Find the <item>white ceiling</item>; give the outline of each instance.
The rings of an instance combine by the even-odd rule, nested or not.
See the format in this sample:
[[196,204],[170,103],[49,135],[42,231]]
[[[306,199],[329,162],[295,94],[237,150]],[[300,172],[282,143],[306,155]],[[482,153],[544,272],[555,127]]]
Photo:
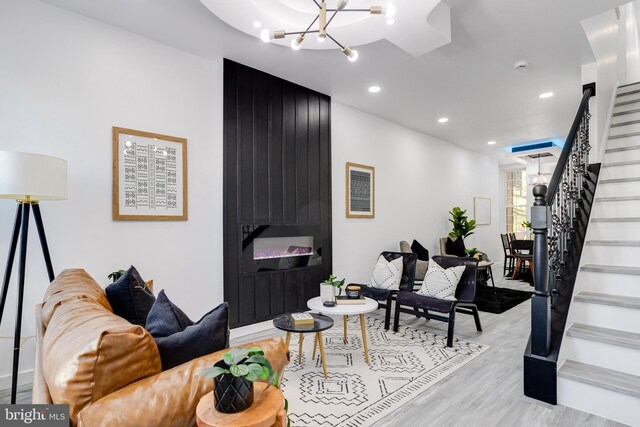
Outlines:
[[[334,100],[484,154],[501,158],[507,146],[524,142],[566,137],[581,95],[580,65],[595,61],[581,26],[581,20],[625,3],[629,0],[444,0],[451,8],[451,43],[417,58],[385,40],[358,47],[360,59],[353,64],[336,50],[302,50],[295,52],[286,47],[265,43],[228,25],[215,16],[198,0],[44,0],[50,3],[202,56],[211,58],[226,57],[330,95]],[[521,59],[529,60],[527,71],[515,71],[512,64]],[[374,96],[366,91],[373,84],[382,86],[382,91]],[[556,96],[545,100],[538,99],[538,94],[552,90]],[[449,123],[439,124],[436,120],[443,115],[449,117]],[[497,145],[487,146],[488,140],[497,140]],[[261,18],[246,16],[251,22]],[[395,3],[402,8],[402,0]]]

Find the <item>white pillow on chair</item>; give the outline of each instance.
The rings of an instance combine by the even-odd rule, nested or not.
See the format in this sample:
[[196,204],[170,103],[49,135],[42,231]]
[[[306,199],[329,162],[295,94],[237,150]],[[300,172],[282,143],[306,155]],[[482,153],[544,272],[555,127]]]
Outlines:
[[466,267],[465,265],[451,267],[446,269],[443,268],[431,258],[421,289],[415,293],[434,298],[449,300],[456,300],[455,295],[457,286],[461,279]]
[[379,289],[394,290],[398,290],[402,278],[403,266],[403,257],[401,256],[391,261],[387,261],[384,256],[381,255],[374,267],[370,283],[370,286]]

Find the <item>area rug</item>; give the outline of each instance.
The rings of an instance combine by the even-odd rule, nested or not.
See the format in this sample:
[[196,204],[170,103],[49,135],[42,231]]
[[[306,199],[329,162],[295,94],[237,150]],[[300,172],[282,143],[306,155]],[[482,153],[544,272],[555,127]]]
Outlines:
[[498,314],[502,313],[530,299],[534,292],[532,292],[513,289],[488,286],[479,286],[476,290],[476,296],[475,303],[480,311]]
[[365,364],[359,321],[356,316],[348,320],[348,343],[343,342],[343,324],[341,319],[335,321],[335,326],[323,333],[328,379],[325,380],[318,351],[315,360],[311,360],[313,348],[313,334],[304,335],[301,364],[298,364],[298,335],[294,334],[290,343],[291,363],[285,370],[282,388],[289,405],[289,416],[292,426],[305,426],[358,427],[371,425],[397,409],[489,348],[489,346],[455,338],[453,348],[447,348],[445,336],[406,326],[400,326],[398,333],[384,330],[383,321],[365,316],[370,365]]

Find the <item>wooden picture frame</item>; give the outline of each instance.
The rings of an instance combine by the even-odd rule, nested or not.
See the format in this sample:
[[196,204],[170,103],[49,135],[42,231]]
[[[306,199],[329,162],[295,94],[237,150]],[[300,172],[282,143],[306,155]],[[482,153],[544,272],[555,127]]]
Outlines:
[[346,164],[346,218],[375,218],[375,168],[371,166],[348,162]]
[[474,197],[474,218],[476,221],[476,225],[491,225],[491,198],[478,197]]
[[113,220],[176,221],[188,220],[187,150],[187,139],[118,127],[113,127],[112,141],[113,157],[113,175],[112,216]]

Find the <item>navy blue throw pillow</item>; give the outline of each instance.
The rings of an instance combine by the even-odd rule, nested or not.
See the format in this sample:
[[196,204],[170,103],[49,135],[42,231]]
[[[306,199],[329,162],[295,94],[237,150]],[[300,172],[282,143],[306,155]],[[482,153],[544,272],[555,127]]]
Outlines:
[[133,265],[116,281],[105,288],[107,298],[115,314],[127,320],[133,324],[144,326],[149,312],[155,301],[155,297]]
[[196,358],[227,348],[229,339],[228,316],[228,306],[226,302],[221,304],[205,315],[196,323],[192,322],[183,311],[170,301],[163,290],[158,295],[157,299],[148,316],[145,328],[154,338],[159,349],[163,370],[167,370]]
[[411,251],[417,255],[417,259],[420,260],[424,261],[428,261],[430,260],[429,255],[429,251],[421,245],[418,241],[414,239],[411,246]]
[[459,257],[467,257],[465,249],[464,241],[462,237],[458,237],[455,241],[448,237],[446,244],[446,253],[449,255],[455,255]]

